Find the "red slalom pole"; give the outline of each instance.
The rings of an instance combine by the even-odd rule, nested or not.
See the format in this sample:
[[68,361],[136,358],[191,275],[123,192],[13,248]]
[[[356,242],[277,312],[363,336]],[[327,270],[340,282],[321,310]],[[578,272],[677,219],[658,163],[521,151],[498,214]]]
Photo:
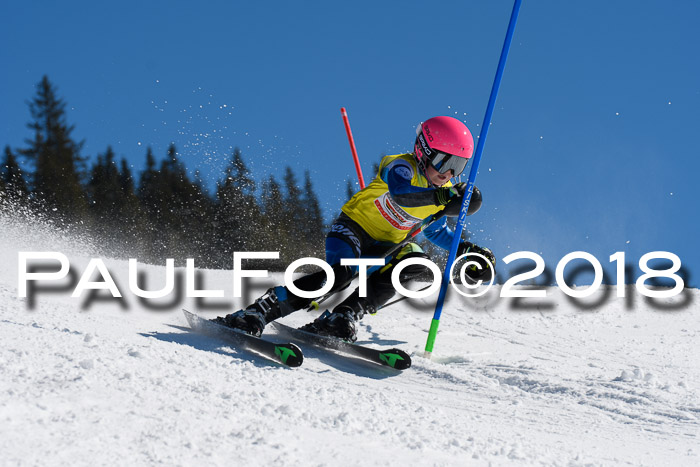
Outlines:
[[346,131],[351,149],[353,157],[356,170],[358,175],[361,190],[365,188],[365,184],[356,149],[354,141],[350,127],[347,113],[346,109],[342,106],[341,112]]

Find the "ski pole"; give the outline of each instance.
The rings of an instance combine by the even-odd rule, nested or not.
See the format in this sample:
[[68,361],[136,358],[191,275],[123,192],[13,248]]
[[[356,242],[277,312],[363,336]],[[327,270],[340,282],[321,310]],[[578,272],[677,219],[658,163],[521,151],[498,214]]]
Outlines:
[[[377,307],[376,310],[377,311],[395,304],[400,302],[408,298],[407,296],[401,296],[401,297]],[[430,284],[417,290],[415,291],[418,292],[424,291],[432,287],[432,284]]]
[[445,208],[427,218],[421,223],[415,226],[409,233],[405,239],[388,250],[384,255],[385,258],[391,256],[402,248],[411,241],[426,228],[433,223],[446,215]]
[[346,109],[342,106],[341,111],[344,124],[353,156],[355,166],[358,176],[360,186],[361,190],[365,188],[365,184],[356,149],[354,141],[350,127],[347,113]]
[[455,259],[462,232],[464,227],[478,169],[490,124],[508,53],[512,39],[521,3],[521,0],[515,0],[510,20],[498,65],[479,138],[468,180],[467,185],[450,250],[443,277],[440,290],[425,349],[425,357],[429,359],[431,357],[446,293],[451,278],[450,275],[451,267]]

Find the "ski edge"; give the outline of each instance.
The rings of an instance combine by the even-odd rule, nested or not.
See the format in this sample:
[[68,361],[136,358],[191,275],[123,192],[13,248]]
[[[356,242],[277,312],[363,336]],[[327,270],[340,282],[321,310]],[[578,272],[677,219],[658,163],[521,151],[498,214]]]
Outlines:
[[302,350],[295,343],[281,343],[272,341],[262,337],[258,337],[230,328],[220,325],[204,318],[183,308],[182,310],[191,329],[196,332],[213,337],[221,338],[238,347],[258,353],[269,359],[291,368],[295,368],[301,366],[304,359]]
[[269,323],[279,332],[284,333],[291,338],[296,339],[317,347],[322,348],[336,350],[343,353],[359,357],[366,360],[398,370],[409,369],[412,363],[410,355],[404,351],[396,348],[384,349],[378,349],[357,344],[346,342],[336,338],[314,334],[276,322]]

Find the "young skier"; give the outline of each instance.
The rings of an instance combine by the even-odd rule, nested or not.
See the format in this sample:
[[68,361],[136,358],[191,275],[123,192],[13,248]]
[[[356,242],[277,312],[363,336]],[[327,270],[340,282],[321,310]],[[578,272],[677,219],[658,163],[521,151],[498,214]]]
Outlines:
[[[466,183],[452,184],[450,180],[463,172],[473,151],[473,138],[466,126],[456,118],[442,116],[431,118],[419,125],[413,153],[386,156],[382,159],[377,176],[367,187],[357,193],[345,204],[326,237],[326,261],[336,274],[332,292],[347,288],[354,277],[358,267],[340,266],[340,258],[382,257],[390,248],[403,241],[413,227],[432,215],[447,208],[446,215],[458,216]],[[367,297],[360,297],[359,287],[331,311],[325,311],[318,319],[300,328],[313,333],[333,336],[353,342],[357,339],[356,322],[390,300],[396,291],[391,282],[392,267],[407,258],[428,257],[416,243],[408,243],[367,277]],[[267,323],[310,305],[312,300],[294,295],[285,287],[279,286],[270,289],[250,306],[224,317],[217,317],[214,321],[259,336]],[[426,239],[448,251],[454,235],[443,217],[422,230]],[[301,277],[293,282],[301,290],[319,290],[326,281],[324,270]],[[475,282],[479,280],[489,281],[494,273],[486,262],[479,261],[480,266],[467,269],[467,276]],[[462,241],[456,256],[469,252],[481,253],[495,266],[495,258],[490,250]],[[423,274],[427,268],[419,265],[410,265],[401,272],[400,279],[402,284]],[[477,212],[482,203],[481,192],[474,186],[468,214]]]

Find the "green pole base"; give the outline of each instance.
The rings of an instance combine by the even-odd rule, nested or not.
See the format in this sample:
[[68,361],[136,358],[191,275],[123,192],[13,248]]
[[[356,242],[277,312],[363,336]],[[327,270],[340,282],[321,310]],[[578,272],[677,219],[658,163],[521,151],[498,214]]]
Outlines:
[[431,358],[431,356],[436,338],[440,320],[433,319],[430,328],[428,338],[426,343],[425,352],[425,357],[429,359]]

